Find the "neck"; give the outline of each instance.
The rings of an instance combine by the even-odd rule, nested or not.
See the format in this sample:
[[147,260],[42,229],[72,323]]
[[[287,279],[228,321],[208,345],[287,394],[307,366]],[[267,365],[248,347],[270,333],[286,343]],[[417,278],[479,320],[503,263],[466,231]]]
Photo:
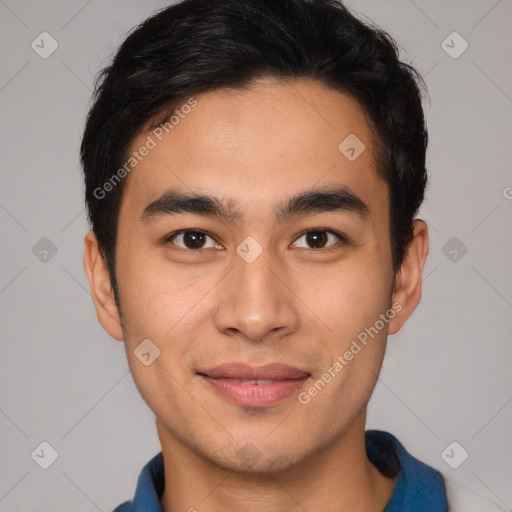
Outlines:
[[219,512],[227,510],[243,510],[247,512],[275,512],[285,510],[292,512],[334,511],[339,512],[380,512],[384,509],[392,494],[396,478],[388,478],[381,474],[368,459],[365,446],[365,410],[353,424],[332,443],[293,467],[277,473],[237,473],[226,470],[200,456],[182,444],[157,420],[157,428],[162,446],[165,476],[165,490],[160,500],[164,512],[180,510]]

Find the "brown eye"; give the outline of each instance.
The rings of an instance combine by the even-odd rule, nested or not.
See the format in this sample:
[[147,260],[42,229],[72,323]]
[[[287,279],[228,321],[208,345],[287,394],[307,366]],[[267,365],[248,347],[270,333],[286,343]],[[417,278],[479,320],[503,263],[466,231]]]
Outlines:
[[214,248],[218,245],[210,236],[203,232],[199,231],[187,230],[189,231],[183,231],[176,234],[167,240],[173,243],[179,247],[183,249],[196,250],[207,248]]
[[190,232],[190,231],[183,234],[183,243],[187,248],[192,249],[202,248],[205,243],[205,236],[203,233],[195,232]]
[[314,248],[324,247],[328,240],[327,233],[318,231],[319,232],[310,232],[305,235],[307,244]]
[[[296,247],[310,249],[322,249],[334,245],[337,241],[344,240],[342,236],[331,231],[325,230],[311,230],[301,235],[294,243],[292,247]],[[302,240],[304,241],[302,243],[298,242]]]

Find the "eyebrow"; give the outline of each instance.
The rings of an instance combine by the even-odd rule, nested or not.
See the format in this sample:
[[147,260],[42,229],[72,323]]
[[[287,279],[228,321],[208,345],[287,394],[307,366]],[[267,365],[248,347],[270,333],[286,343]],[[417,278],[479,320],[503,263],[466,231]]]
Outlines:
[[[346,187],[342,186],[334,188],[320,188],[303,191],[277,204],[274,209],[273,214],[274,222],[279,223],[293,217],[316,213],[339,211],[355,214],[362,218],[366,217],[369,212],[369,208],[366,203]],[[148,223],[157,218],[170,215],[176,215],[188,213],[209,217],[214,217],[229,223],[236,224],[243,218],[243,213],[238,209],[233,201],[221,199],[208,195],[186,193],[172,189],[166,191],[156,199],[146,206],[141,216],[141,221]]]

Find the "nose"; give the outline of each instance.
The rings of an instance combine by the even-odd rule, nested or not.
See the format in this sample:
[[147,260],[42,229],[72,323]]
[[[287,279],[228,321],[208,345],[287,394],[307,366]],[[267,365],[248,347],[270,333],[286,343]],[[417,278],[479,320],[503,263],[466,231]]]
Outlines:
[[249,263],[236,255],[233,262],[234,268],[230,271],[218,297],[218,305],[215,315],[215,324],[218,331],[231,336],[242,336],[251,341],[262,341],[278,338],[294,332],[298,329],[300,321],[297,296],[286,271],[286,266],[276,261],[272,261],[272,257],[268,251],[264,251],[255,261]]

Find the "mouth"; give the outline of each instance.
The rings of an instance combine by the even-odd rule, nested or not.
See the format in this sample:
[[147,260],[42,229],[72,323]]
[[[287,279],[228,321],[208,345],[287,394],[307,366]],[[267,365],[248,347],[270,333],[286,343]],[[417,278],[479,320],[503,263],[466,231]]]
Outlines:
[[287,397],[299,391],[311,374],[294,367],[282,364],[269,364],[264,366],[256,367],[241,363],[229,363],[212,368],[201,370],[196,373],[206,384],[210,390],[223,399],[240,406],[260,408],[275,405]]

